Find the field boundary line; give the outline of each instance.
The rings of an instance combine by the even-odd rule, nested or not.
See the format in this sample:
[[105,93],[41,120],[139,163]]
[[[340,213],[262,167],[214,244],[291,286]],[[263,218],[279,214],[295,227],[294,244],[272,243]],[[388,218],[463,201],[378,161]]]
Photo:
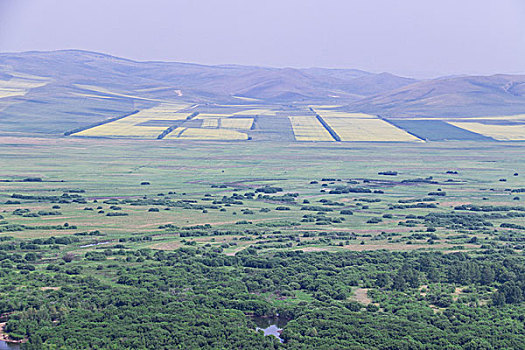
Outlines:
[[387,123],[388,123],[397,128],[404,131],[409,134],[421,140],[422,141],[428,141],[427,139],[420,136],[416,134],[401,127],[394,122],[387,119],[379,115],[377,115],[377,117]]
[[[163,139],[169,134],[175,130],[177,128],[181,126],[179,125],[172,125],[165,130],[159,135],[158,135],[157,139]],[[200,112],[194,112],[186,118],[186,120],[190,120],[195,118],[199,113]],[[180,132],[179,135],[176,137],[180,136]]]
[[180,138],[181,136],[188,128],[183,128],[176,136],[176,138]]
[[340,142],[341,142],[341,140],[340,136],[336,133],[334,129],[332,129],[330,125],[316,112],[311,108],[312,112],[314,112],[317,119],[323,126],[325,128],[335,141]]

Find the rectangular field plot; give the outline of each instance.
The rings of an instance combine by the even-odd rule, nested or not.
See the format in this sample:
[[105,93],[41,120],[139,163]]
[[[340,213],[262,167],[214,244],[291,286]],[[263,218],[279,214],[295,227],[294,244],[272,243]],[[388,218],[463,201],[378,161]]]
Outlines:
[[328,117],[349,118],[358,119],[377,119],[377,116],[367,114],[363,113],[353,113],[334,111],[325,110],[318,113],[323,117]]
[[10,97],[17,96],[22,96],[26,94],[30,89],[36,88],[44,86],[48,83],[48,80],[44,78],[29,76],[32,78],[26,77],[13,77],[8,80],[0,80],[0,98]]
[[498,116],[492,116],[474,117],[460,118],[463,120],[488,120],[515,121],[524,121],[525,123],[525,114],[520,114],[518,115]]
[[308,107],[310,107],[316,110],[328,110],[336,108],[342,107],[342,105],[311,105]]
[[119,123],[117,122],[105,124],[73,134],[76,136],[101,137],[135,138],[152,139],[157,138],[167,127],[158,127],[136,126],[123,123]]
[[134,95],[112,91],[108,89],[101,87],[92,85],[82,84],[72,84],[77,88],[86,91],[91,92],[95,92],[99,94],[103,94],[108,96],[128,98],[139,100],[160,102],[160,100],[152,98],[150,98]]
[[462,140],[483,141],[488,141],[492,140],[491,138],[450,124],[444,121],[436,120],[398,120],[388,119],[391,123],[422,139],[430,141]]
[[202,127],[205,128],[218,128],[219,122],[219,118],[205,118],[207,119],[202,119]]
[[253,122],[253,118],[222,118],[221,121],[221,128],[234,129],[250,129],[252,126]]
[[293,130],[290,119],[288,117],[268,116],[258,116],[254,121],[254,123],[250,135],[254,141],[284,141],[291,142],[295,140]]
[[142,110],[137,113],[126,118],[128,121],[132,121],[136,119],[142,119],[173,120],[179,120],[184,119],[191,114],[187,112],[183,113],[178,112],[190,106],[186,104],[168,104],[164,103],[154,107]]
[[233,113],[235,115],[246,115],[250,116],[261,115],[275,115],[276,113],[277,112],[270,109],[266,109],[262,108],[260,109],[248,109]]
[[506,141],[510,141],[525,140],[525,124],[521,125],[505,125],[485,124],[474,122],[450,122],[450,124],[460,128],[487,136],[493,138],[497,140]]
[[316,117],[312,116],[290,116],[289,119],[292,125],[293,130],[295,137],[296,141],[335,141],[334,139],[326,129],[319,121]]
[[188,128],[177,128],[163,139],[174,139],[197,140],[222,140],[226,141],[233,140],[248,140],[248,135],[239,131],[223,129],[210,129]]
[[136,138],[152,139],[156,138],[167,128],[178,123],[185,121],[189,114],[187,113],[179,113],[178,111],[189,106],[188,105],[176,104],[161,104],[161,105],[146,109],[140,111],[127,117],[122,118],[117,120],[75,133],[74,136],[101,137]]
[[220,118],[224,118],[232,116],[232,114],[216,113],[199,113],[197,117],[195,118],[200,119],[206,119],[211,118],[215,119]]
[[378,141],[383,142],[394,141],[398,142],[417,141],[421,141],[420,139],[410,134],[405,131],[394,126],[385,121],[378,118],[372,119],[371,118],[365,119],[344,118],[338,117],[322,117],[325,121],[337,134],[341,139],[341,141]]

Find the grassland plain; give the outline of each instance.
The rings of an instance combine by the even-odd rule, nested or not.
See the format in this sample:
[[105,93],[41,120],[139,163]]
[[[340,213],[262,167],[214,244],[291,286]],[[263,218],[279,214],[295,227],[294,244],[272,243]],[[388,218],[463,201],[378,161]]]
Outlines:
[[[107,349],[236,348],[271,349],[330,348],[366,348],[405,347],[409,344],[434,344],[435,349],[466,348],[481,340],[496,348],[519,348],[523,345],[522,296],[513,292],[520,281],[523,251],[525,151],[523,143],[368,143],[348,144],[332,142],[306,143],[131,140],[116,139],[0,137],[0,264],[4,301],[0,305],[2,312],[10,312],[5,329],[13,339],[28,339],[31,345],[45,344],[66,349],[91,348]],[[284,343],[256,332],[250,315],[270,317],[280,313],[286,320],[282,336]]]
[[[460,205],[523,207],[523,195],[510,191],[524,188],[522,177],[516,174],[523,173],[523,146],[511,144],[459,144],[453,143],[411,146],[404,144],[361,144],[351,147],[333,143],[322,143],[318,145],[259,143],[252,146],[234,142],[168,142],[145,141],[138,143],[122,140],[61,139],[58,143],[53,139],[4,138],[1,145],[3,166],[0,185],[0,204],[0,209],[9,224],[27,225],[36,229],[15,231],[9,234],[21,238],[72,234],[63,228],[65,222],[79,230],[101,230],[115,239],[120,235],[139,234],[154,235],[153,246],[186,239],[158,227],[169,224],[181,227],[209,224],[215,229],[232,231],[232,236],[202,238],[202,244],[222,244],[224,239],[229,242],[243,230],[253,228],[269,234],[271,226],[293,235],[299,232],[314,232],[313,237],[298,235],[297,242],[314,240],[319,232],[347,232],[356,240],[339,239],[336,244],[317,242],[307,249],[349,250],[376,249],[410,250],[419,248],[442,249],[463,246],[468,249],[477,247],[466,243],[473,237],[464,233],[453,240],[454,227],[443,227],[432,246],[427,244],[427,232],[417,239],[408,238],[426,227],[420,220],[411,226],[410,216],[451,213]],[[46,200],[13,198],[13,194],[48,196],[74,192],[81,188],[84,201],[60,204],[59,214],[36,216],[11,215],[16,208],[29,209],[31,213],[54,209]],[[494,218],[494,225],[506,224],[523,225],[523,217]],[[259,198],[266,193],[256,191],[266,187],[282,189],[276,194]],[[45,182],[26,182],[14,181],[40,176]],[[242,204],[224,205],[240,194]],[[480,231],[474,234],[484,239],[494,234]],[[234,250],[251,245],[239,243],[226,249]],[[132,201],[141,198],[152,200],[138,205]],[[396,170],[397,176],[377,174]],[[245,192],[254,192],[254,198],[242,197]],[[288,249],[304,249],[301,245],[292,244]],[[351,211],[351,216],[339,215],[343,210]],[[345,192],[344,188],[358,188],[353,192]],[[215,208],[205,207],[216,201]],[[315,216],[326,209],[325,215]],[[149,211],[153,206],[161,210]],[[466,147],[467,152],[457,152]]]

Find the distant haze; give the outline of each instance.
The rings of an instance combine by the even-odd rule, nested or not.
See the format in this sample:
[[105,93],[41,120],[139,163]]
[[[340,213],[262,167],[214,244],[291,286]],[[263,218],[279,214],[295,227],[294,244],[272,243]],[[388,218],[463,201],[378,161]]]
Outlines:
[[420,78],[442,75],[465,74],[525,73],[525,1],[521,0],[313,0],[140,0],[0,0],[0,52],[65,49],[72,48],[102,52],[138,60],[156,60],[189,62],[209,64],[237,64],[271,66],[356,68],[373,72],[387,71],[395,74]]

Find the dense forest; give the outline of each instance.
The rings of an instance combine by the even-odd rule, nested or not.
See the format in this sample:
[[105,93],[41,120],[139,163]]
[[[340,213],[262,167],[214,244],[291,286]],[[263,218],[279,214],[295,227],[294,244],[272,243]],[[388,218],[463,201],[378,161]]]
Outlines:
[[[251,247],[232,256],[223,255],[213,247],[185,247],[170,252],[145,249],[129,250],[122,244],[89,252],[82,256],[65,256],[59,261],[46,262],[38,252],[53,248],[58,242],[39,240],[40,245],[16,240],[5,240],[0,249],[1,312],[7,319],[5,330],[11,337],[30,340],[22,347],[26,349],[239,349],[512,349],[525,348],[525,259],[522,255],[502,250],[481,250],[478,254],[427,252],[291,252],[259,253]],[[284,342],[256,331],[251,316],[276,316],[288,321],[281,335]],[[357,301],[352,295],[358,289],[368,291],[369,301]],[[21,245],[28,252],[19,254]]]

